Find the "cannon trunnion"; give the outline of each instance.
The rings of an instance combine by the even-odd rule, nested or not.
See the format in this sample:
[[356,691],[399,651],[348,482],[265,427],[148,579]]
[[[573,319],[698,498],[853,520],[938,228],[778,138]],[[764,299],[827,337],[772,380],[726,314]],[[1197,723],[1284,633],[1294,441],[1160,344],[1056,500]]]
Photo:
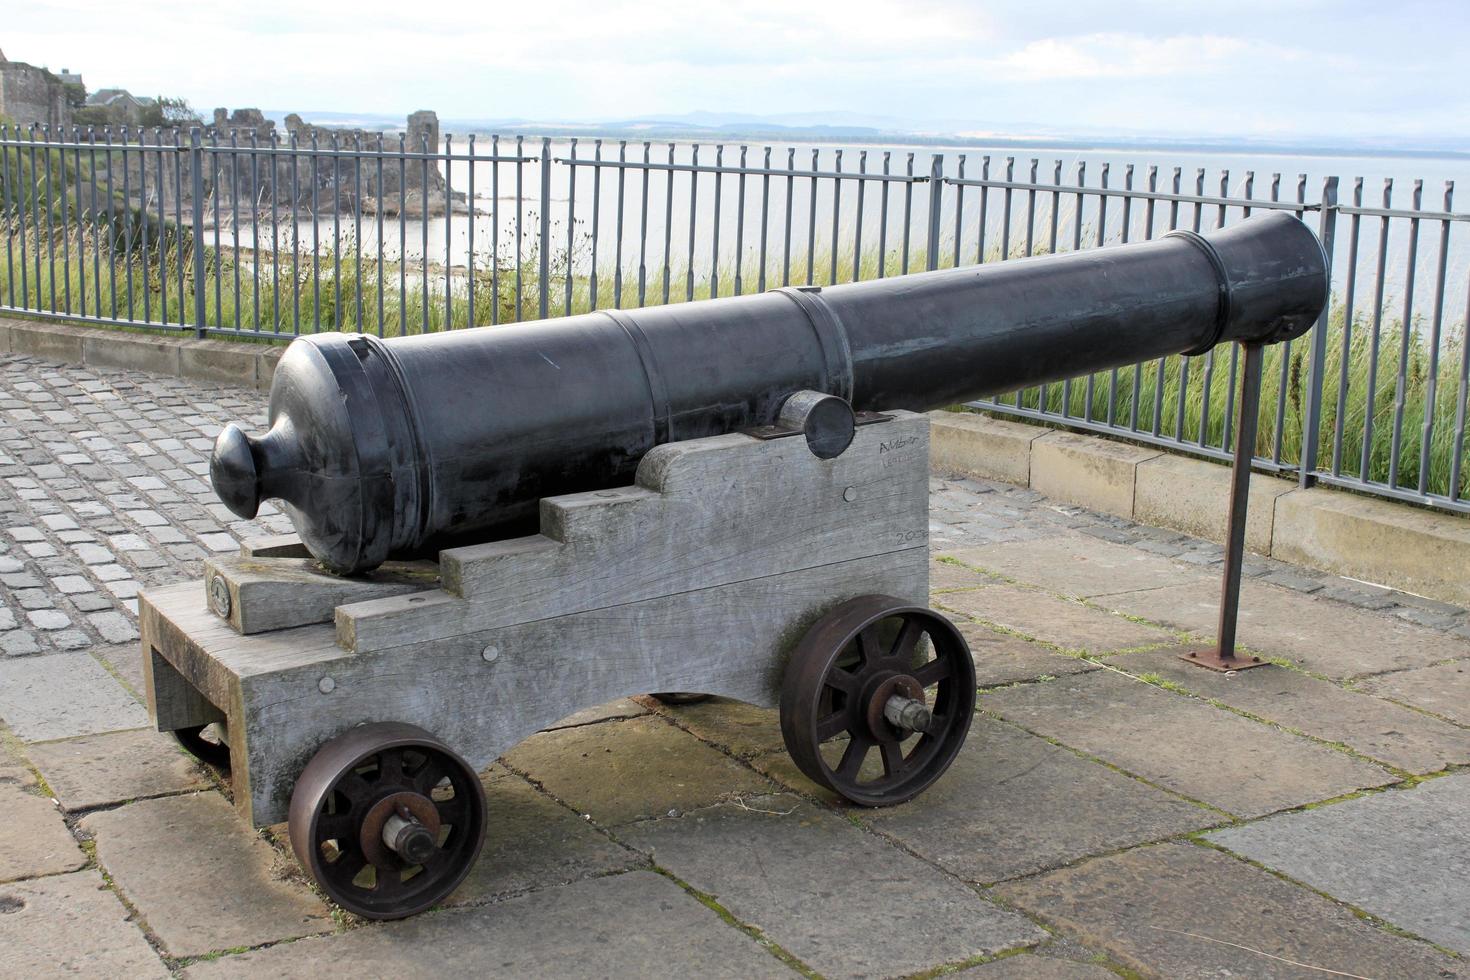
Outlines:
[[294,853],[327,894],[348,910],[370,918],[400,918],[443,900],[471,869],[490,823],[478,771],[523,739],[582,709],[643,692],[701,692],[778,708],[783,741],[802,774],[859,806],[909,801],[944,774],[968,736],[976,691],[974,660],[959,630],[928,608],[928,418],[914,411],[1166,354],[1202,352],[1226,340],[1244,343],[1258,383],[1260,345],[1304,334],[1326,304],[1326,260],[1313,235],[1296,219],[1273,214],[1204,236],[1185,233],[1137,245],[871,282],[400,339],[325,334],[293,342],[272,381],[269,431],[254,437],[228,425],[217,442],[210,472],[221,500],[247,517],[266,499],[282,499],[299,535],[207,561],[204,580],[143,592],[139,611],[150,713],[200,759],[229,772],[237,809],[256,827],[287,820]]

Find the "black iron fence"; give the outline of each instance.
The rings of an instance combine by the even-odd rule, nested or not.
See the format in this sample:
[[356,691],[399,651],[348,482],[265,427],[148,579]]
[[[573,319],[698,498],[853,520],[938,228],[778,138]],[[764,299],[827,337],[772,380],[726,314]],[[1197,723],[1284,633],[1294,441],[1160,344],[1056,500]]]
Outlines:
[[[1333,259],[1334,303],[1308,338],[1270,349],[1256,463],[1266,470],[1470,513],[1470,473],[1465,465],[1470,303],[1469,214],[1454,212],[1452,181],[1426,205],[1423,180],[1401,187],[1231,170],[1014,159],[971,152],[473,137],[412,146],[401,136],[153,131],[18,131],[0,127],[0,210],[5,226],[0,311],[125,327],[273,339],[324,330],[364,331],[386,336],[736,294],[790,284],[827,284],[1151,238],[1172,229],[1222,226],[1262,209],[1289,210],[1314,226]],[[1219,459],[1229,458],[1240,352],[1220,349],[1197,358],[1169,358],[974,403],[989,411],[1115,435]]]

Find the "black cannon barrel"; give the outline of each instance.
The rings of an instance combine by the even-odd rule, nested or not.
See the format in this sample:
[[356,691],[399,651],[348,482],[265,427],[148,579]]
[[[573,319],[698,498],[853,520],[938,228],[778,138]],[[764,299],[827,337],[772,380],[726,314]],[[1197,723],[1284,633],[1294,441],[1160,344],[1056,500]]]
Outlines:
[[370,570],[391,556],[421,554],[448,543],[533,528],[540,497],[627,483],[643,455],[656,445],[773,423],[785,398],[804,388],[839,395],[859,410],[921,410],[1171,354],[1203,352],[1222,342],[1272,343],[1305,334],[1328,300],[1327,260],[1313,233],[1295,217],[1277,212],[1202,235],[1185,232],[1142,243],[829,287],[784,289],[748,296],[392,339],[325,333],[293,341],[277,367],[269,398],[269,432],[252,438],[231,424],[218,437],[211,465],[213,487],[232,512],[252,518],[263,499],[280,498],[306,546],[325,566],[342,574]]

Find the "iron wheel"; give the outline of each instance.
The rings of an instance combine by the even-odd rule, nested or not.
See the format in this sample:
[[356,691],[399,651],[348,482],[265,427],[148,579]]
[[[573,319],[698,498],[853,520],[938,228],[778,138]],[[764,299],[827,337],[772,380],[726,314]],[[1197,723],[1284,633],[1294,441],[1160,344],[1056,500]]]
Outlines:
[[[910,800],[928,787],[948,769],[968,735],[976,694],[974,664],[965,640],[945,616],[889,596],[869,595],[850,600],[831,611],[807,632],[794,650],[784,678],[780,710],[783,739],[792,759],[807,777],[861,806],[887,806]],[[875,750],[882,768],[868,763]]]
[[380,723],[357,727],[326,743],[312,758],[295,785],[289,809],[289,835],[296,857],[331,899],[349,911],[369,919],[399,919],[427,909],[459,886],[479,855],[485,832],[485,795],[477,774],[465,761],[426,731],[406,723]]

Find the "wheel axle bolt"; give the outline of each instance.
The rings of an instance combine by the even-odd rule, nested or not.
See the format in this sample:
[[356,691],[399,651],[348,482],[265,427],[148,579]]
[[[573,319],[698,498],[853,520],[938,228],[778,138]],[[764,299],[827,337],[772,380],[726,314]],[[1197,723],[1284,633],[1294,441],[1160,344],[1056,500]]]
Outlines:
[[908,698],[901,695],[892,695],[884,705],[884,717],[894,726],[903,730],[927,733],[932,722],[932,713],[926,704],[922,701]]
[[433,835],[423,824],[411,819],[405,819],[396,813],[390,815],[383,825],[382,835],[385,845],[411,864],[422,864],[430,858],[436,849],[436,842]]

